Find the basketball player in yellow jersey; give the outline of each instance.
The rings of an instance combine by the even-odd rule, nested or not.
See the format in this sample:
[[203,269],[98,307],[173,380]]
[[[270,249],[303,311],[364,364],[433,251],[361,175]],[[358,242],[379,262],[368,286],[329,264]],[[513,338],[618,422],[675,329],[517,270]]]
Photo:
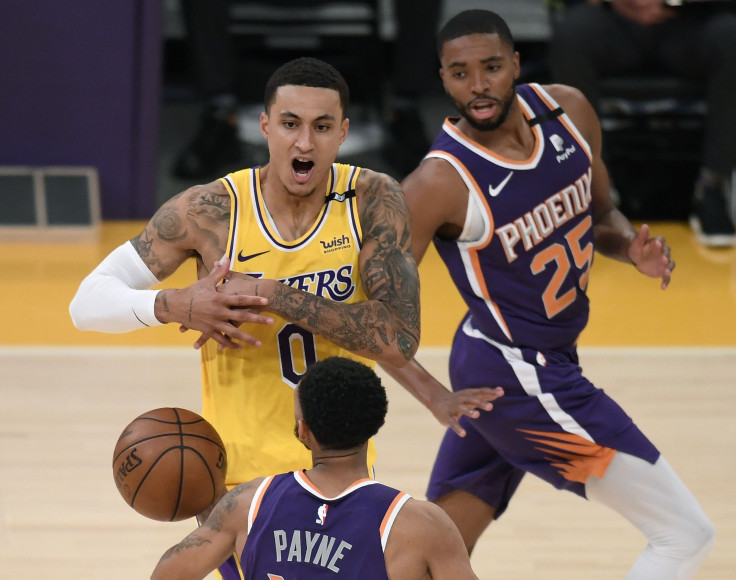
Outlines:
[[[267,82],[260,127],[269,147],[269,163],[184,191],[163,204],[140,234],[113,251],[81,284],[69,310],[77,328],[105,332],[122,332],[171,322],[202,333],[194,347],[203,346],[203,412],[225,439],[229,455],[228,484],[275,472],[310,467],[309,456],[293,435],[293,388],[309,363],[339,353],[403,366],[415,354],[420,336],[419,281],[412,253],[407,205],[396,181],[389,176],[364,169],[335,164],[338,149],[347,136],[349,121],[346,117],[349,95],[344,79],[333,67],[317,59],[301,58],[281,66]],[[196,260],[199,281],[182,289],[150,290],[192,257]]]
[[[297,442],[293,433],[293,391],[308,365],[331,356],[345,356],[373,366],[373,362],[350,352],[327,339],[275,314],[274,324],[254,326],[247,331],[261,342],[261,347],[223,350],[212,340],[203,346],[203,413],[215,425],[226,444],[230,466],[228,473],[229,483],[241,482],[268,471],[285,472],[295,465],[311,465],[311,456],[308,450]],[[276,279],[291,287],[346,305],[364,302],[368,299],[361,278],[360,260],[363,237],[356,194],[361,169],[350,165],[332,164],[318,213],[299,237],[283,235],[269,215],[261,182],[266,169],[246,169],[227,176],[221,180],[230,196],[231,215],[226,254],[233,272],[243,272],[257,279]],[[373,463],[374,449],[371,442],[368,462]]]

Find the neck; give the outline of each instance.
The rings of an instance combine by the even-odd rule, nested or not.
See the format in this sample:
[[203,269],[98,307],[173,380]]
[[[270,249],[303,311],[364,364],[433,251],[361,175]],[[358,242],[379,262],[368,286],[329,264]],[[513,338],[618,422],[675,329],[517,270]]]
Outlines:
[[458,128],[471,139],[495,153],[514,160],[526,160],[535,147],[535,137],[516,99],[515,99],[504,122],[498,127],[489,131],[483,131],[475,129],[462,117]]
[[356,450],[340,451],[328,451],[320,450],[313,453],[313,469],[306,470],[305,474],[308,478],[325,496],[332,497],[338,495],[357,480],[371,477],[367,465],[367,446]]
[[269,176],[269,166],[266,165],[259,169],[260,187],[266,209],[280,236],[287,241],[292,241],[301,237],[312,227],[324,204],[326,184],[322,187],[318,187],[308,192],[294,193],[288,190],[279,180]]

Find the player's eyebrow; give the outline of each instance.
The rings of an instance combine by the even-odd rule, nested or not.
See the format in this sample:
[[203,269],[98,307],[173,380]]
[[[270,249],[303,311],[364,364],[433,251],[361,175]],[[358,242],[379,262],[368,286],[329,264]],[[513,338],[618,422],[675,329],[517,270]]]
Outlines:
[[[283,119],[287,119],[288,118],[296,120],[303,120],[300,116],[288,110],[281,112],[279,116]],[[335,117],[329,113],[325,113],[316,117],[311,121],[335,121]]]

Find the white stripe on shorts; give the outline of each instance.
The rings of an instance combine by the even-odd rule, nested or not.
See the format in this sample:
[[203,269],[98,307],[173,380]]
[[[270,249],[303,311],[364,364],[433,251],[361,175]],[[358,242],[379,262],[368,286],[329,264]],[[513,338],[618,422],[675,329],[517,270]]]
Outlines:
[[480,331],[472,326],[470,316],[463,325],[463,332],[468,336],[484,340],[499,350],[511,367],[525,392],[530,396],[537,397],[541,405],[547,412],[552,420],[556,423],[565,431],[579,436],[594,443],[594,440],[582,426],[572,417],[559,407],[554,395],[542,392],[534,365],[526,362],[523,358],[520,349],[504,345],[493,340],[486,336]]

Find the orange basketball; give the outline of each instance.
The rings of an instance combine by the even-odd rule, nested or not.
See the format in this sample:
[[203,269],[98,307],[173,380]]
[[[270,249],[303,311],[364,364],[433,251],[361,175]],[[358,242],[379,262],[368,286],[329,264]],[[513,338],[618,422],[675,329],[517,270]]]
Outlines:
[[143,414],[133,420],[122,432],[115,447],[112,464],[115,483],[124,500],[140,514],[158,521],[177,521],[195,516],[200,513],[214,501],[219,490],[224,488],[227,465],[226,451],[219,435],[213,427],[197,413],[181,408],[159,408]]

